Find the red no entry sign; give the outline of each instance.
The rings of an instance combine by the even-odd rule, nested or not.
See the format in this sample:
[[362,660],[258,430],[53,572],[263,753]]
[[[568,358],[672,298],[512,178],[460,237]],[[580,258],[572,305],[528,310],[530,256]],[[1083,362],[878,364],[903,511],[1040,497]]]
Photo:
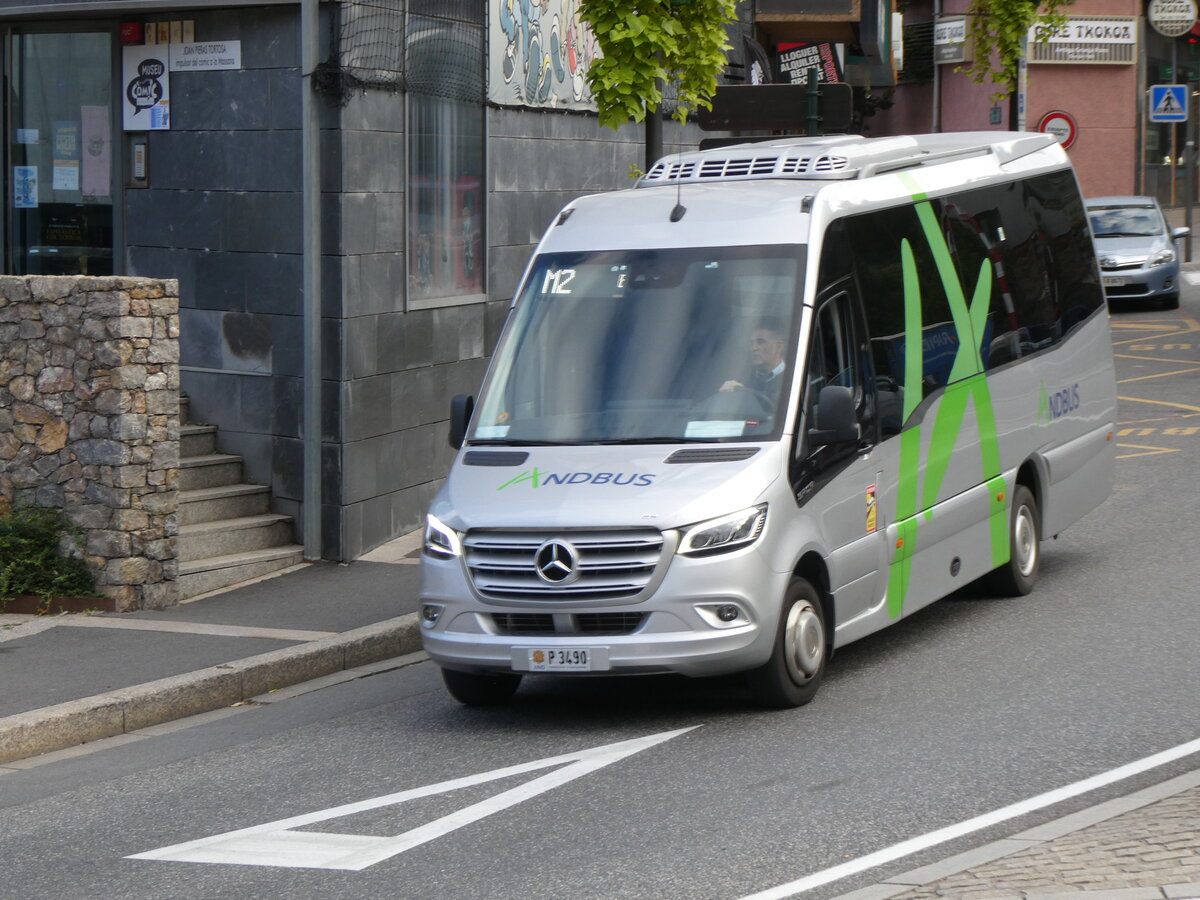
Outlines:
[[1037,127],[1037,131],[1053,135],[1066,150],[1074,143],[1078,134],[1077,124],[1071,115],[1063,111],[1051,111],[1042,116]]

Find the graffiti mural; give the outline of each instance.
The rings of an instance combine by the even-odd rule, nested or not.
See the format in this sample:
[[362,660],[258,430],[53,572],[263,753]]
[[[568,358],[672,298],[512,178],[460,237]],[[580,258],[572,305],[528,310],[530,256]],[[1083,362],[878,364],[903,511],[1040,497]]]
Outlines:
[[578,16],[578,0],[490,0],[488,98],[496,104],[548,108],[595,109],[585,75],[590,64],[600,53],[590,29],[581,23]]

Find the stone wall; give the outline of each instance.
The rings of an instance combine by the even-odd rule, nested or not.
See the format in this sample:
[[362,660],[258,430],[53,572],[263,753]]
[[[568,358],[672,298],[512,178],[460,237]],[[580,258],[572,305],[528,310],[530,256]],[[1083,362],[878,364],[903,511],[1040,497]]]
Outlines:
[[29,503],[62,508],[84,531],[84,556],[102,594],[114,599],[118,611],[163,607],[177,602],[177,572],[179,421],[179,318],[178,281],[128,277],[0,276],[0,503]]

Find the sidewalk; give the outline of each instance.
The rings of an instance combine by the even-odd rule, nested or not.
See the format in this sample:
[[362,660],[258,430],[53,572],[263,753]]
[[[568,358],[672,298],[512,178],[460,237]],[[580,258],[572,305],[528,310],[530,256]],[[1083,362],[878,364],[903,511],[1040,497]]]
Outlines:
[[[135,740],[196,714],[224,715],[236,704],[280,702],[295,694],[406,665],[421,659],[417,611],[419,531],[389,543],[347,566],[324,563],[296,567],[288,572],[163,611],[46,617],[0,615],[0,662],[5,688],[0,694],[0,778],[80,751],[78,745],[97,740]],[[895,875],[836,900],[929,900],[940,897],[986,900],[1200,900],[1200,754],[1193,771],[914,870]]]
[[325,563],[298,566],[283,573],[160,611],[39,616],[0,614],[0,662],[4,687],[0,694],[0,774],[31,757],[257,699],[290,686],[324,677],[332,684],[404,664],[403,657],[421,650],[417,617],[418,561],[421,533],[417,531],[388,543],[349,565]]

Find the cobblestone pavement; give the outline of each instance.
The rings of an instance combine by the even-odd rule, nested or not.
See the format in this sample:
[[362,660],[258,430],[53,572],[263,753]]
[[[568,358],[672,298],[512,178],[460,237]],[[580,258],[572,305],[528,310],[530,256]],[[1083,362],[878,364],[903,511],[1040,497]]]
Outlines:
[[889,877],[879,884],[840,896],[837,900],[935,900],[940,897],[964,900],[1200,900],[1200,770],[981,847],[932,865]]
[[1130,893],[1130,900],[1137,896],[1200,897],[1200,786],[1150,805],[1115,817],[1085,829],[916,889],[895,895],[894,900],[928,900],[941,897],[968,898],[1032,897],[1038,895],[1072,892],[1110,891],[1132,888],[1176,886],[1184,893]]

